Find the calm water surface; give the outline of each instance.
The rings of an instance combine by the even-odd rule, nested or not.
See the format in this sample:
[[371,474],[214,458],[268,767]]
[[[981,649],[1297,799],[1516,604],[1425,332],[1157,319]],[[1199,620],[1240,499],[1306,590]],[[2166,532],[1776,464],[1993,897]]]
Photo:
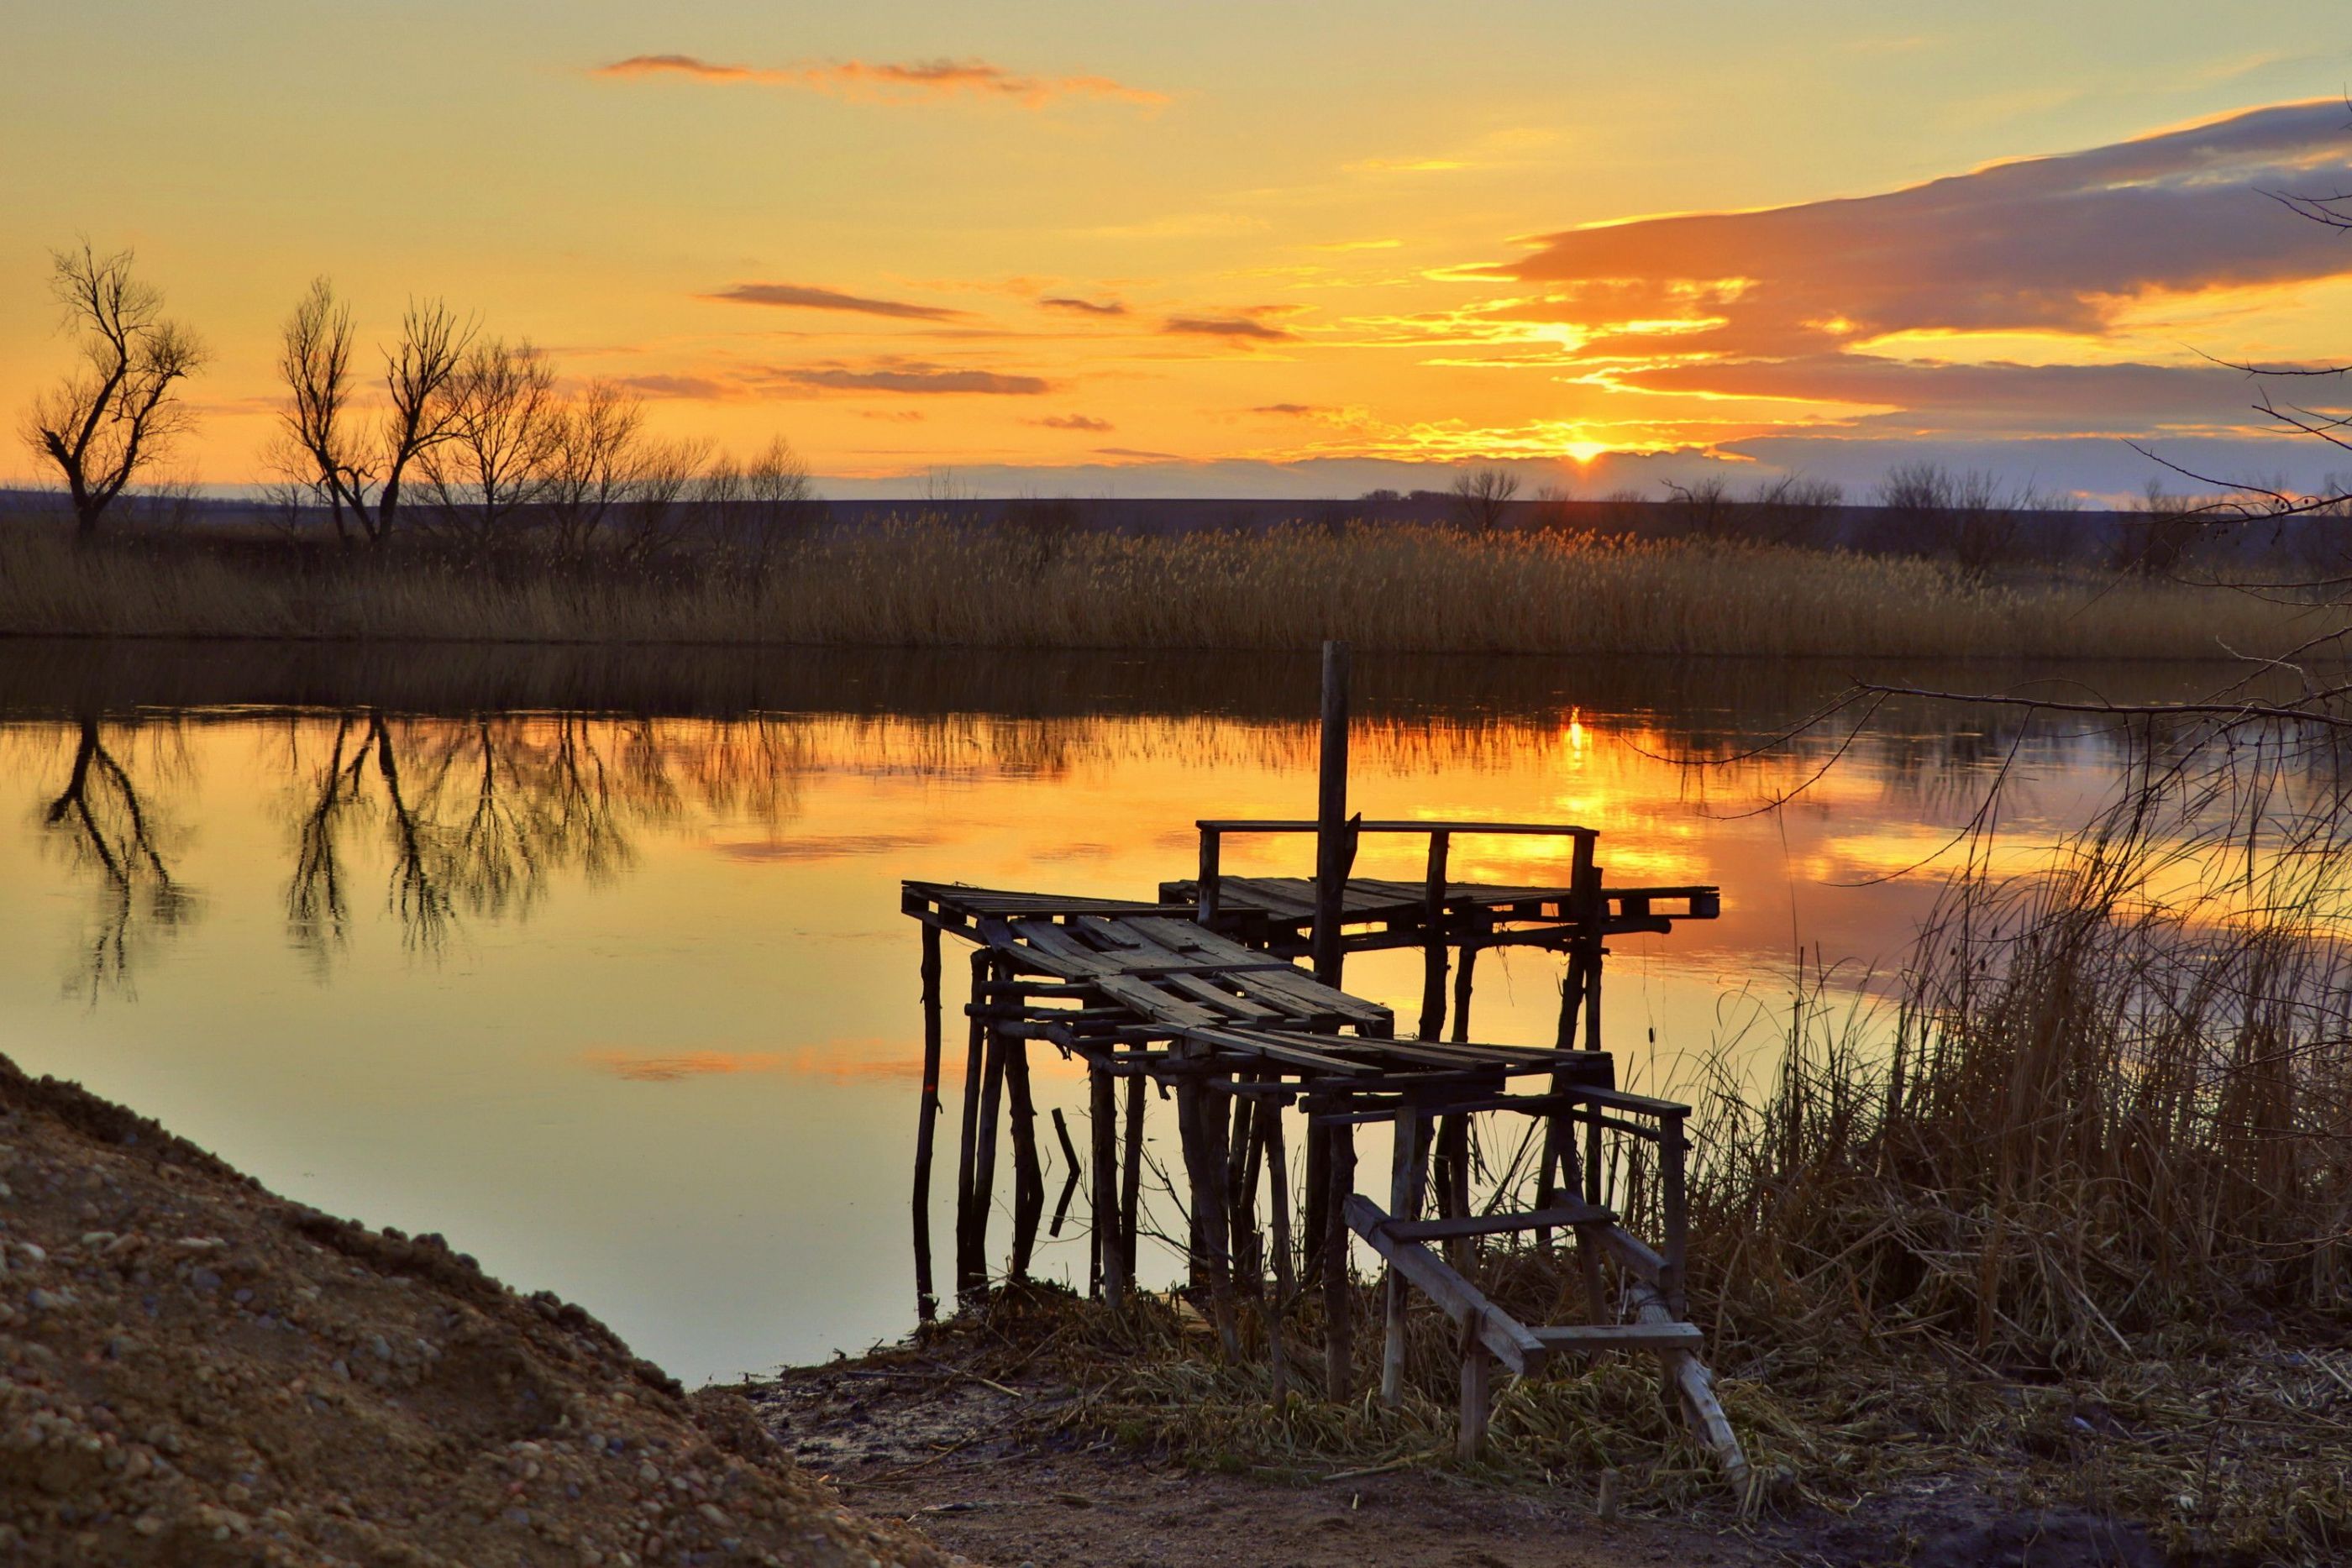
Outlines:
[[[919,1050],[915,927],[897,913],[905,876],[1139,897],[1192,868],[1195,817],[1312,814],[1315,674],[1310,660],[534,653],[53,648],[0,646],[0,1050],[137,1107],[293,1197],[374,1224],[439,1232],[510,1283],[577,1300],[689,1383],[814,1358],[900,1333],[914,1317],[906,1231]],[[1606,1038],[1631,1077],[1656,1085],[1783,998],[1795,945],[1863,963],[1897,957],[1931,885],[1889,875],[1932,855],[1975,809],[1994,767],[2015,753],[2003,818],[2025,839],[2074,819],[2112,778],[2113,747],[2093,733],[2015,734],[1947,710],[1882,711],[1841,762],[1784,807],[1771,802],[1817,774],[1846,728],[1769,746],[1843,682],[1844,670],[1360,659],[1352,805],[1373,816],[1569,821],[1598,826],[1612,881],[1721,883],[1724,918],[1617,945],[1608,991]],[[1477,1037],[1544,1041],[1558,996],[1554,959],[1522,952],[1481,968]],[[1460,840],[1456,874],[1489,881],[1565,881],[1548,842]],[[1350,987],[1414,1010],[1419,958],[1397,954],[1351,964]],[[1045,1053],[1038,1091],[1085,1145],[1083,1079]],[[1229,873],[1302,873],[1301,844],[1236,841],[1225,850]],[[1084,1281],[1083,1205],[1041,1270]],[[2125,670],[2106,689],[2142,695],[2184,688],[2193,675]],[[1368,841],[1360,871],[1417,877],[1412,851]]]

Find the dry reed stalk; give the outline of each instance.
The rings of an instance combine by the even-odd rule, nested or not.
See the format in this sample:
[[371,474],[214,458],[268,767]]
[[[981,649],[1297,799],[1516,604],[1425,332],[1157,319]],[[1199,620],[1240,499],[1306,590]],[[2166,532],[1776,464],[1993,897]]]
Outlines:
[[1926,560],[1708,541],[1640,542],[1555,533],[1474,534],[1444,528],[1312,528],[1153,536],[958,528],[906,520],[792,541],[756,577],[692,559],[656,569],[551,564],[523,555],[479,562],[422,553],[383,559],[142,547],[135,538],[89,550],[23,528],[0,530],[0,634],[1089,648],[1307,649],[1336,634],[1368,651],[1881,657],[2176,658],[2276,652],[2352,622],[2341,607],[2278,602],[2162,580],[2053,578],[2005,585]]

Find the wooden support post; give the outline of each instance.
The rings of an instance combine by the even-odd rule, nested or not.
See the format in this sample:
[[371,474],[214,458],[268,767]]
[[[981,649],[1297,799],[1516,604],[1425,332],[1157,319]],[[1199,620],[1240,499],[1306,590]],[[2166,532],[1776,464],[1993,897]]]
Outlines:
[[1210,1230],[1212,1304],[1222,1344],[1229,1360],[1238,1362],[1243,1355],[1234,1289],[1235,1246],[1231,1220],[1234,1201],[1227,1178],[1232,1102],[1224,1095],[1202,1092],[1197,1104],[1201,1135],[1200,1145],[1211,1186],[1202,1197],[1203,1206],[1213,1218]]
[[1475,985],[1478,967],[1478,949],[1471,941],[1471,933],[1464,932],[1462,938],[1462,965],[1454,973],[1454,1040],[1456,1044],[1468,1044],[1470,1038],[1470,988]]
[[1460,1375],[1458,1461],[1466,1464],[1476,1461],[1483,1453],[1491,1413],[1491,1386],[1492,1354],[1475,1333],[1465,1329]]
[[1005,1074],[1006,1040],[982,1020],[986,1044],[977,1145],[975,1153],[970,1218],[970,1253],[975,1260],[974,1274],[965,1288],[978,1290],[985,1288],[988,1272],[986,1234],[991,1215],[1001,1107]]
[[1328,640],[1323,645],[1318,806],[1318,810],[1316,913],[1312,936],[1312,966],[1317,980],[1337,988],[1342,983],[1344,888],[1352,856],[1347,816],[1348,734],[1349,655],[1348,643]]
[[1315,1127],[1310,1120],[1307,1129],[1304,1197],[1303,1278],[1310,1290],[1322,1284],[1328,1230],[1337,1220],[1330,1200],[1329,1150],[1330,1129]]
[[984,1236],[984,1219],[975,1225],[974,1213],[979,1119],[984,1079],[984,1054],[989,1034],[985,1019],[979,1012],[992,969],[992,959],[984,949],[971,955],[971,998],[959,1153],[956,1211],[957,1286],[960,1294],[985,1284],[986,1262],[980,1239]]
[[1013,1278],[1026,1279],[1045,1203],[1044,1178],[1036,1135],[1036,1118],[1028,1064],[1028,1041],[1012,1038],[1005,1042],[1004,1059],[1014,1171],[1014,1234],[1011,1272]]
[[1423,917],[1424,931],[1424,981],[1423,1003],[1417,1034],[1424,1041],[1443,1039],[1448,962],[1444,926],[1444,903],[1450,850],[1450,834],[1442,830],[1431,832],[1423,896]]
[[1147,1094],[1145,1079],[1139,1074],[1128,1079],[1119,1207],[1119,1240],[1123,1275],[1130,1287],[1137,1278],[1143,1132]]
[[1092,1271],[1098,1281],[1101,1294],[1114,1311],[1125,1311],[1128,1286],[1118,1187],[1117,1129],[1114,1120],[1115,1088],[1110,1073],[1097,1064],[1089,1070],[1089,1103],[1092,1172]]
[[1204,927],[1213,927],[1219,915],[1219,892],[1221,836],[1218,829],[1202,828],[1200,833],[1196,920]]
[[[1402,1107],[1393,1123],[1395,1145],[1391,1197],[1391,1218],[1409,1221],[1418,1219],[1421,1211],[1424,1161],[1424,1119],[1416,1107]],[[1406,1334],[1409,1285],[1392,1263],[1387,1268],[1384,1287],[1384,1336],[1381,1397],[1383,1404],[1392,1408],[1402,1404],[1407,1347]]]
[[1225,1186],[1225,1120],[1223,1097],[1208,1095],[1197,1072],[1186,1072],[1176,1084],[1180,1134],[1188,1174],[1197,1252],[1194,1261],[1196,1278],[1205,1276],[1211,1298],[1213,1317],[1227,1360],[1238,1361],[1241,1353],[1233,1300]]
[[1344,1218],[1346,1200],[1355,1190],[1355,1155],[1352,1129],[1347,1124],[1334,1124],[1327,1128],[1328,1178],[1326,1208],[1328,1220],[1323,1252],[1323,1288],[1326,1313],[1326,1396],[1335,1402],[1345,1403],[1351,1396],[1353,1346],[1352,1284],[1348,1262],[1352,1234]]
[[1267,1322],[1274,1398],[1278,1409],[1286,1403],[1287,1391],[1287,1361],[1284,1322],[1295,1292],[1291,1249],[1290,1202],[1282,1106],[1270,1104],[1262,1114],[1262,1128],[1271,1197],[1272,1248],[1276,1293]]
[[[1556,1048],[1564,1051],[1579,1045],[1579,1023],[1589,984],[1587,971],[1601,940],[1601,921],[1606,911],[1595,906],[1594,838],[1581,833],[1573,841],[1569,921],[1579,932],[1569,946],[1567,967],[1563,976]],[[1536,1206],[1538,1210],[1549,1208],[1555,1195],[1555,1175],[1574,1155],[1574,1121],[1556,1111],[1547,1116],[1544,1156],[1538,1176]],[[1591,1247],[1580,1239],[1580,1250],[1590,1285],[1597,1276],[1597,1259]],[[1538,1251],[1549,1254],[1553,1241],[1549,1228],[1538,1230],[1535,1239]],[[1551,1088],[1556,1094],[1570,1087],[1566,1073],[1554,1073]],[[1602,1306],[1597,1291],[1588,1290],[1597,1319]],[[1588,1157],[1597,1157],[1597,1151],[1588,1149]]]
[[1663,1223],[1662,1252],[1666,1266],[1661,1270],[1658,1288],[1673,1318],[1682,1322],[1689,1316],[1686,1290],[1688,1220],[1686,1182],[1688,1144],[1685,1133],[1685,1117],[1677,1113],[1664,1117],[1660,1149],[1661,1202]]
[[1255,1213],[1256,1183],[1258,1166],[1255,1130],[1257,1117],[1264,1113],[1265,1105],[1254,1097],[1237,1097],[1233,1107],[1226,1179],[1228,1233],[1235,1273],[1247,1273],[1254,1281],[1262,1270]]
[[933,1278],[930,1233],[930,1185],[936,1121],[941,1109],[939,1089],[942,1054],[941,940],[938,927],[926,922],[921,928],[920,981],[923,1019],[923,1062],[912,1197],[912,1220],[919,1319],[929,1321],[935,1316],[937,1301]]
[[[1459,1111],[1444,1118],[1438,1142],[1440,1179],[1443,1185],[1439,1206],[1442,1217],[1463,1218],[1470,1215],[1470,1115]],[[1458,1272],[1466,1273],[1475,1239],[1466,1237],[1449,1239],[1446,1245],[1449,1264]]]

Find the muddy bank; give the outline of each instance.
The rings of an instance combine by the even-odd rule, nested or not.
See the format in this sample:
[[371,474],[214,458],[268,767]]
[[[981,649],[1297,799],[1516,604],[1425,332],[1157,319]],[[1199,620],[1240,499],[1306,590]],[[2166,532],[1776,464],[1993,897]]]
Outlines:
[[372,1232],[285,1201],[148,1120],[0,1060],[0,1561],[15,1563],[443,1565],[772,1563],[944,1568],[952,1559],[911,1531],[867,1521],[772,1441],[740,1398],[710,1390],[689,1396],[578,1307],[510,1291],[433,1238]]
[[1630,1461],[1616,1517],[1598,1517],[1587,1477],[1561,1477],[1559,1485],[1511,1485],[1433,1462],[1353,1467],[1302,1451],[1284,1465],[1180,1452],[1145,1434],[1096,1420],[1097,1382],[1049,1337],[961,1320],[910,1343],[824,1366],[793,1369],[742,1390],[764,1424],[812,1470],[824,1473],[861,1512],[915,1524],[945,1548],[999,1562],[1135,1568],[1220,1568],[1238,1563],[1303,1568],[1622,1568],[1662,1563],[1740,1568],[1798,1564],[1823,1568],[2159,1568],[2166,1557],[2137,1526],[2075,1510],[2021,1508],[1977,1475],[1948,1473],[1837,1510],[1797,1500],[1758,1521],[1741,1521],[1726,1498],[1696,1508],[1659,1510]]

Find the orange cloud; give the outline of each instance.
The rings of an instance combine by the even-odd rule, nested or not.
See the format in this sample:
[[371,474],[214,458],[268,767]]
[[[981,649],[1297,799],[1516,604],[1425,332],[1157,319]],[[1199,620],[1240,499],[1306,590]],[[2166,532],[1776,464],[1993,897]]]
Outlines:
[[1037,302],[1041,307],[1097,316],[1115,317],[1128,315],[1128,308],[1124,303],[1116,299],[1099,302],[1071,297],[1049,297],[1041,298]]
[[2336,231],[2304,220],[2270,197],[2273,192],[2332,187],[2345,173],[2343,105],[2331,101],[2275,105],[2077,152],[2004,162],[1889,192],[1772,208],[1643,217],[1542,235],[1528,256],[1482,269],[1486,276],[1539,287],[1541,297],[1512,301],[1497,319],[1565,327],[1579,346],[1622,354],[1661,334],[1680,337],[1684,351],[1780,359],[1837,350],[1850,339],[1904,331],[2032,331],[2095,339],[2107,335],[2122,308],[2137,298],[2231,286],[2283,285],[2352,273]]
[[1072,413],[1047,417],[1024,422],[1039,427],[1051,429],[1098,433],[1109,432],[1115,426],[1108,421],[1080,413]]
[[819,287],[772,283],[740,283],[698,297],[714,301],[870,315],[887,318],[941,321],[970,318],[971,312],[896,300],[856,296]]
[[1169,317],[1162,325],[1162,330],[1171,334],[1222,337],[1244,341],[1263,340],[1295,341],[1295,333],[1248,316],[1215,317]]
[[891,361],[874,368],[827,367],[778,371],[777,380],[804,388],[853,392],[880,392],[923,394],[1040,395],[1055,391],[1055,383],[1036,376],[955,368],[920,361]]
[[1037,109],[1057,99],[1091,98],[1151,106],[1167,102],[1166,95],[1091,74],[1054,78],[1022,75],[988,62],[940,60],[907,64],[857,61],[797,64],[770,68],[709,61],[680,53],[635,56],[591,69],[590,75],[609,79],[671,75],[718,85],[757,84],[829,93],[853,99],[971,97],[1010,101]]

